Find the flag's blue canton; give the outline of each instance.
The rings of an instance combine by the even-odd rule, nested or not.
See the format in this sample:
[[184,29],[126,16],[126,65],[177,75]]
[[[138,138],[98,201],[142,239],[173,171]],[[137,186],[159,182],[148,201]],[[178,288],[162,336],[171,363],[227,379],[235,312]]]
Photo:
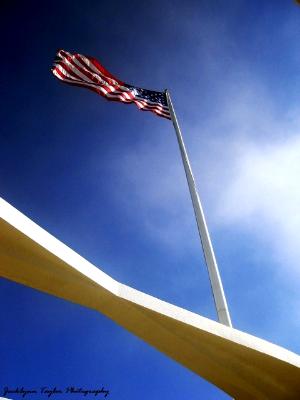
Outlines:
[[127,85],[126,85],[134,94],[137,98],[155,103],[158,103],[165,107],[168,107],[166,96],[164,92],[160,92],[152,91],[140,88]]

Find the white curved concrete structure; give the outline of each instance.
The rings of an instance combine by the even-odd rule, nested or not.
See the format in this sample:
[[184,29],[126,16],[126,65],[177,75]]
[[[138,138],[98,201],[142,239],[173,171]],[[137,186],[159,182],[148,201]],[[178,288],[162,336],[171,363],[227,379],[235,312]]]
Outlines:
[[126,286],[116,281],[91,264],[30,220],[6,202],[0,198],[0,276],[68,300],[94,309],[106,315],[120,325],[178,362],[214,384],[236,399],[300,399],[300,357],[285,349],[255,337],[225,326]]

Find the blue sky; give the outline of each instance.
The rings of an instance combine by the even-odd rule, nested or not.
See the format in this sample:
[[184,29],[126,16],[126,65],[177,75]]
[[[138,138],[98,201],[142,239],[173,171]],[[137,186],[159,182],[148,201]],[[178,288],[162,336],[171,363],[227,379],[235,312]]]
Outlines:
[[[139,112],[135,106],[108,102],[93,92],[61,84],[49,72],[57,47],[97,57],[109,71],[126,82],[152,90],[169,89],[185,139],[204,208],[224,285],[234,327],[299,353],[300,305],[299,291],[300,169],[300,119],[299,115],[300,63],[300,8],[291,1],[178,1],[113,1],[107,2],[7,2],[2,5],[3,22],[0,27],[4,46],[2,50],[3,104],[1,111],[0,184],[2,197],[52,234],[114,278],[135,288],[212,319],[216,317],[207,274],[200,246],[190,198],[172,124],[150,113]],[[58,387],[109,388],[111,399],[225,399],[229,397],[191,372],[172,361],[98,313],[5,280],[1,279],[0,388],[23,386],[27,388]],[[70,399],[70,395],[56,395],[56,399]]]

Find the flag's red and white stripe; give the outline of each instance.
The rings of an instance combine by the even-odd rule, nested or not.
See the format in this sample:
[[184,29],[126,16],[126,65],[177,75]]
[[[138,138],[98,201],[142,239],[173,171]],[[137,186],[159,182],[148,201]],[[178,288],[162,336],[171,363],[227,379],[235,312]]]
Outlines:
[[136,95],[136,90],[132,87],[127,87],[126,83],[122,82],[107,71],[96,59],[78,54],[72,54],[63,50],[59,50],[52,69],[53,74],[59,79],[66,83],[79,86],[85,87],[96,92],[109,100],[120,101],[126,103],[135,103],[139,109],[153,112],[160,116],[170,119],[170,115],[168,107],[158,102],[153,102],[138,95]]

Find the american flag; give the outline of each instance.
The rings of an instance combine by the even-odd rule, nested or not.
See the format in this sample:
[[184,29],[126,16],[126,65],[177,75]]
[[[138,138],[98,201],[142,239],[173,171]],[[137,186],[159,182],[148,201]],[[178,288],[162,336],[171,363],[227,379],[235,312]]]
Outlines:
[[96,59],[82,55],[77,53],[73,54],[60,49],[57,53],[52,70],[53,74],[59,79],[66,83],[88,88],[108,99],[108,100],[119,101],[126,103],[135,103],[140,110],[151,111],[159,116],[171,119],[165,92],[161,92],[151,91],[127,84],[121,81],[106,70]]

